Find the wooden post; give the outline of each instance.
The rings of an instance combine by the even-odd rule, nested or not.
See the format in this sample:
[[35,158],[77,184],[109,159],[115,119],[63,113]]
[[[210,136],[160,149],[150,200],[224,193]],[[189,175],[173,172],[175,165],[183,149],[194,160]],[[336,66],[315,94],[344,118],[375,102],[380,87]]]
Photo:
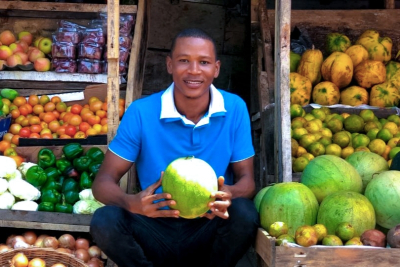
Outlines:
[[277,176],[279,182],[288,182],[292,180],[291,151],[290,120],[290,88],[289,84],[290,68],[290,61],[289,57],[290,53],[290,35],[291,25],[290,21],[291,17],[291,0],[276,0],[275,3],[275,59],[275,152],[275,176]]
[[395,9],[395,0],[385,0],[385,9]]

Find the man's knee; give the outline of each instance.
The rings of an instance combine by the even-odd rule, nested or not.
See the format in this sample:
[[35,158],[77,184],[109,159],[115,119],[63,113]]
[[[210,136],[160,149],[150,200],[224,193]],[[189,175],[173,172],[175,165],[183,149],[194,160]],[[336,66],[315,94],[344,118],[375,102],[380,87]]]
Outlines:
[[118,207],[112,206],[105,206],[96,210],[94,214],[93,215],[90,226],[90,231],[92,235],[92,236],[103,235],[110,232],[118,223],[118,222],[122,217],[123,219],[123,209]]
[[236,221],[240,224],[243,224],[243,226],[252,227],[257,227],[259,224],[259,215],[256,209],[252,200],[245,198],[236,198],[232,200],[232,202],[231,206],[229,210],[230,217]]

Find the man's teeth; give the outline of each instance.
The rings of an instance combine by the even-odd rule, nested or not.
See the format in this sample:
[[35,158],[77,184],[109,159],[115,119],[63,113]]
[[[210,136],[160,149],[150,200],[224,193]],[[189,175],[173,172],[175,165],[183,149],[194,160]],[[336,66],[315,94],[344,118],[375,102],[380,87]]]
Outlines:
[[186,83],[193,84],[199,84],[202,82],[198,81],[186,81]]

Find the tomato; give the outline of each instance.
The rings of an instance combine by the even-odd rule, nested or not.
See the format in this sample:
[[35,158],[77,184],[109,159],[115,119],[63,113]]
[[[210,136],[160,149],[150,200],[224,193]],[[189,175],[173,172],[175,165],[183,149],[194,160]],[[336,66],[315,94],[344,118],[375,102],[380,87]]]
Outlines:
[[89,106],[92,102],[96,101],[99,101],[99,98],[94,96],[92,97],[90,97],[88,101]]
[[6,149],[11,148],[11,142],[3,140],[1,141],[0,142],[0,152],[4,152]]
[[88,110],[90,111],[86,111],[85,113],[81,114],[82,120],[87,122],[89,117],[94,115],[92,111]]
[[23,127],[19,132],[20,137],[24,137],[26,138],[30,136],[31,132],[30,128],[28,127]]
[[83,108],[85,108],[89,109],[90,108],[89,104],[85,104],[84,106],[83,104]]
[[80,115],[75,114],[73,115],[72,115],[69,121],[69,124],[76,126],[79,126],[82,121],[82,119]]
[[105,111],[107,111],[108,107],[108,106],[107,102],[104,102],[101,109]]
[[99,110],[94,113],[102,119],[106,117],[107,117],[107,112],[103,110]]
[[91,125],[93,126],[95,124],[99,124],[101,120],[99,116],[95,115],[91,115],[90,117],[89,115],[87,122]]
[[40,138],[40,135],[37,133],[31,133],[29,137],[30,138]]
[[121,119],[125,111],[125,108],[121,106],[119,106],[119,116]]
[[66,126],[62,125],[64,126],[57,127],[59,128],[57,129],[56,133],[60,136],[64,134],[65,134]]
[[58,134],[56,133],[52,133],[53,139],[57,139],[58,138]]
[[99,135],[100,131],[101,133],[102,125],[98,124],[94,124],[92,128],[96,130]]
[[15,109],[10,112],[11,113],[12,119],[16,119],[17,118],[21,115],[19,109]]
[[49,102],[44,105],[44,109],[46,112],[50,112],[54,110],[55,110],[56,106],[54,103],[50,102]]
[[5,150],[3,154],[5,155],[3,156],[16,156],[18,155],[16,151],[15,152],[15,148],[9,147],[11,148],[8,148]]
[[43,133],[45,134],[41,134],[41,138],[46,139],[53,139],[53,135],[50,133]]
[[29,124],[31,125],[40,124],[41,122],[40,118],[37,116],[31,116],[29,119]]
[[3,104],[10,106],[12,104],[10,100],[5,98],[0,99],[2,100]]
[[60,112],[56,111],[58,110],[53,110],[52,112],[56,118],[57,119],[59,119],[60,115]]
[[45,95],[41,95],[43,96],[40,96],[39,101],[39,103],[43,106],[49,102],[50,102],[50,100],[49,96]]
[[44,112],[44,109],[42,105],[38,104],[36,105],[34,105],[33,108],[33,112],[34,114],[38,115]]
[[58,96],[53,96],[50,101],[55,104],[60,103],[61,102],[61,98]]
[[92,112],[96,112],[96,111],[101,109],[103,104],[103,102],[99,100],[95,100],[97,101],[92,101],[94,102],[90,103],[90,109]]
[[30,128],[31,132],[36,133],[40,133],[41,129],[42,131],[42,126],[40,125],[34,125],[30,126]]
[[29,117],[28,119],[27,117],[23,119],[20,124],[21,124],[22,128],[23,127],[31,125],[29,123]]
[[22,127],[20,124],[15,123],[11,125],[9,129],[10,133],[13,133],[11,134],[15,135],[19,134],[19,132]]
[[119,105],[123,107],[125,107],[125,99],[119,98]]
[[19,107],[20,114],[25,116],[29,114],[29,108],[25,105],[23,105]]
[[43,128],[40,133],[40,135],[47,133],[51,133],[50,134],[52,133],[50,129],[46,128]]
[[28,109],[28,114],[31,114],[33,112],[33,108],[32,105],[31,105],[28,103],[27,103],[24,105],[23,106]]
[[22,163],[23,162],[25,161],[24,158],[23,158],[20,156],[8,156],[11,158],[16,162],[17,167],[19,167]]
[[54,114],[50,111],[49,111],[47,112],[46,112],[43,116],[42,120],[47,123],[49,123],[55,120],[56,120],[56,118]]
[[92,128],[91,128],[87,130],[86,133],[87,136],[96,135],[98,134],[96,130]]
[[42,121],[43,119],[43,118],[46,113],[46,112],[43,111],[43,112],[39,114],[39,117]]
[[36,95],[30,95],[28,99],[28,103],[32,106],[34,106],[38,104],[39,102],[39,97]]
[[60,123],[56,120],[53,121],[48,124],[48,128],[52,131],[50,132],[56,133],[59,127],[60,127]]
[[58,137],[61,139],[68,139],[72,138],[72,137],[66,134],[63,134]]
[[67,110],[67,106],[64,102],[60,102],[56,104],[56,110],[61,113],[66,111]]
[[5,133],[3,137],[3,140],[6,141],[10,142],[11,144],[11,139],[13,135],[14,134],[7,132],[9,133]]
[[19,140],[20,136],[18,135],[14,135],[12,138],[11,142],[13,143],[11,144],[14,144],[18,146],[19,144]]
[[65,134],[71,136],[71,137],[75,135],[77,131],[76,126],[71,125],[67,125],[69,126],[66,126],[65,130]]
[[101,120],[100,124],[102,125],[106,125],[108,120],[108,118],[106,117],[102,119]]
[[73,114],[70,112],[65,112],[67,113],[63,116],[62,120],[67,123],[69,123],[70,118],[74,115],[75,114]]
[[25,97],[21,96],[17,96],[13,101],[13,104],[17,106],[18,107],[19,107],[27,103],[27,99],[26,101]]
[[85,132],[81,131],[78,131],[74,136],[74,138],[81,138],[79,139],[84,138],[86,137],[86,136]]
[[85,132],[92,127],[86,122],[81,122],[79,125],[79,131]]
[[41,120],[40,125],[42,128],[43,129],[44,129],[48,128],[48,124],[46,122],[42,121]]
[[108,125],[106,124],[104,125],[102,125],[101,132],[99,133],[103,134],[107,134],[108,132]]
[[83,107],[79,104],[75,104],[71,106],[71,113],[76,114],[80,114],[81,110],[82,112]]

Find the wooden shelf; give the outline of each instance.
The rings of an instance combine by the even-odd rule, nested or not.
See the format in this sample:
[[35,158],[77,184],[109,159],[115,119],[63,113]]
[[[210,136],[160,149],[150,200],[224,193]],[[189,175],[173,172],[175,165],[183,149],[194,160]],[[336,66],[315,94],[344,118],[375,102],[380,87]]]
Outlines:
[[107,74],[95,74],[73,73],[58,73],[51,71],[46,72],[28,71],[0,71],[0,80],[8,80],[31,81],[36,81],[59,82],[76,82],[99,83],[107,83]]

